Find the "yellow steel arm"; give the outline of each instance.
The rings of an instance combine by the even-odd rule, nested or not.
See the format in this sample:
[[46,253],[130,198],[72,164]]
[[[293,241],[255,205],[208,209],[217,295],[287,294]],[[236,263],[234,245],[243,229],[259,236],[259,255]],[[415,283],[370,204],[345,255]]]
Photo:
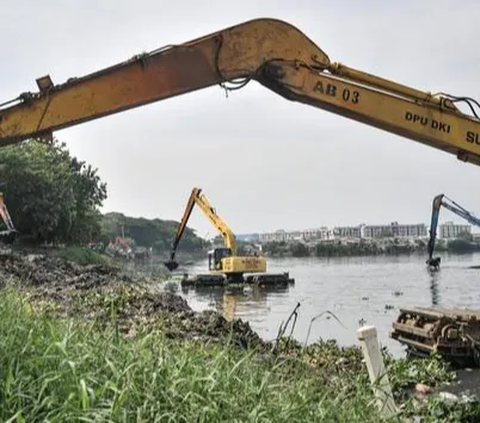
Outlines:
[[227,248],[231,250],[233,256],[237,255],[237,248],[234,234],[228,226],[217,214],[215,210],[211,205],[205,195],[201,193],[202,189],[194,187],[192,191],[182,218],[176,232],[173,244],[170,258],[170,262],[165,263],[167,267],[172,266],[171,270],[176,267],[176,263],[174,261],[176,250],[183,234],[195,204],[197,204],[209,219],[211,222],[221,234],[225,242]]
[[16,232],[16,230],[12,220],[5,202],[4,199],[3,193],[0,193],[0,215],[6,226],[8,231],[11,231]]
[[[252,79],[286,98],[314,106],[419,142],[454,155],[463,161],[480,165],[480,122],[471,104],[480,105],[470,98],[424,92],[335,63],[300,30],[285,22],[273,19],[255,19],[177,46],[172,46],[139,56],[101,71],[55,86],[48,77],[38,78],[39,93],[24,93],[12,102],[4,103],[0,113],[0,146],[17,142],[29,138],[43,138],[50,139],[53,131],[153,102],[226,82],[234,82],[237,89]],[[466,102],[475,116],[463,113],[454,105],[460,101]]]
[[37,79],[39,93],[23,93],[18,98],[3,104],[8,107],[0,111],[0,146],[33,137],[50,138],[53,131],[156,101],[240,78],[253,78],[262,65],[273,59],[298,60],[309,63],[315,58],[322,63],[328,63],[328,57],[298,29],[281,21],[269,19],[259,19],[243,23],[180,45],[167,47],[134,57],[130,60],[80,78],[74,78],[61,85],[54,86],[49,76]]
[[218,215],[213,207],[212,207],[207,198],[204,194],[201,194],[201,189],[197,188],[193,188],[196,192],[194,199],[196,203],[220,233],[225,242],[227,248],[231,250],[233,256],[236,256],[237,252],[237,249],[235,237],[232,231],[224,221]]
[[474,117],[461,112],[453,103],[465,100],[471,106],[474,100],[449,96],[434,96],[429,93],[416,90],[347,67],[337,63],[330,65],[327,70],[319,71],[303,64],[272,61],[263,68],[264,84],[286,98],[320,108],[334,113],[422,143],[431,147],[456,155],[459,160],[480,165],[480,121],[477,116]]

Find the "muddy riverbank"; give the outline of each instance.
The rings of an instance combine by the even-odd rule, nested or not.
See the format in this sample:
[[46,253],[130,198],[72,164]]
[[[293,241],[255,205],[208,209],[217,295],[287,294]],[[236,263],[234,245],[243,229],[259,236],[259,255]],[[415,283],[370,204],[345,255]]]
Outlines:
[[131,272],[120,265],[102,264],[81,265],[72,261],[46,254],[25,254],[21,252],[4,249],[0,251],[0,279],[4,287],[18,287],[25,293],[36,308],[61,317],[78,317],[99,322],[108,321],[113,315],[118,319],[120,331],[131,336],[142,327],[148,325],[160,328],[170,338],[218,341],[231,337],[235,344],[243,347],[264,346],[262,339],[243,320],[235,320],[231,325],[218,313],[214,311],[194,312],[183,297],[162,289],[162,279],[154,280],[139,273]]
[[[140,351],[147,340],[158,335],[157,348],[175,352],[172,356],[184,353],[181,366],[188,362],[194,372],[205,372],[204,368],[195,368],[197,358],[219,360],[233,347],[235,360],[249,360],[256,370],[252,374],[245,368],[242,378],[255,385],[244,392],[248,402],[261,386],[281,386],[282,390],[290,387],[302,397],[307,397],[319,407],[314,411],[299,399],[292,400],[291,406],[304,407],[309,416],[338,418],[338,402],[350,401],[353,414],[364,416],[371,415],[372,393],[361,351],[358,346],[340,346],[333,340],[319,340],[304,348],[303,343],[284,337],[279,342],[263,340],[243,319],[226,320],[219,312],[212,310],[194,311],[185,299],[169,290],[165,279],[160,276],[155,280],[140,273],[132,272],[122,267],[105,263],[84,265],[46,254],[26,254],[2,249],[0,253],[0,274],[4,296],[13,291],[25,298],[39,321],[46,318],[58,324],[59,329],[66,322],[73,321],[75,325],[85,324],[103,339],[118,331],[126,342],[131,341]],[[396,400],[402,407],[403,416],[438,414],[433,407],[439,407],[438,399],[431,405],[417,395],[415,388],[419,382],[433,389],[441,383],[454,381],[455,375],[446,364],[435,359],[416,362],[394,358],[385,350],[386,361]],[[479,412],[476,402],[466,406],[458,397],[450,406],[442,406],[441,414],[448,419],[449,413],[463,413],[466,408],[469,415]],[[222,373],[213,379],[230,386],[235,382]],[[233,376],[239,365],[232,359],[225,371]],[[261,371],[267,379],[256,381],[255,377]],[[105,383],[110,383],[108,365],[105,371]],[[268,381],[272,374],[280,385]],[[323,399],[326,408],[322,410],[319,397]],[[195,384],[190,395],[197,395]],[[26,327],[24,333],[29,333],[33,330]],[[142,392],[141,396],[148,395],[148,391]],[[110,343],[108,348],[118,348]],[[114,354],[124,354],[116,349]],[[166,388],[159,385],[160,392]]]

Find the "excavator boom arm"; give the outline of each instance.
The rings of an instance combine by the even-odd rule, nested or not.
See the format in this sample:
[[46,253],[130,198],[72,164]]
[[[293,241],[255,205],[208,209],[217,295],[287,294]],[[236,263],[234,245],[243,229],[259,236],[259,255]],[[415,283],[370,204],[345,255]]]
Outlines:
[[427,263],[432,263],[438,267],[439,260],[432,258],[434,250],[438,224],[440,208],[443,207],[461,217],[468,222],[480,228],[480,219],[478,218],[454,201],[450,199],[443,194],[440,194],[435,197],[432,203],[432,212],[430,228],[430,236],[427,249],[428,249],[428,258]]
[[195,197],[196,203],[220,233],[226,245],[226,247],[230,249],[233,255],[237,255],[237,249],[235,237],[233,232],[223,220],[216,212],[204,194]]
[[0,193],[0,214],[4,223],[7,228],[8,231],[16,231],[15,227],[12,220],[7,207],[5,203],[4,198],[2,193]]
[[37,80],[39,92],[21,94],[18,98],[6,103],[7,107],[0,111],[0,145],[6,145],[30,138],[51,138],[53,131],[150,103],[229,81],[238,82],[239,78],[252,79],[263,64],[274,59],[310,61],[314,58],[322,63],[328,64],[328,57],[310,40],[296,28],[287,23],[272,19],[257,19],[240,24],[180,45],[170,46],[148,53],[136,56],[129,60],[80,78],[72,78],[62,85],[54,85],[48,75]]
[[205,195],[201,194],[202,190],[196,187],[192,189],[192,191],[187,203],[184,213],[176,232],[172,246],[170,260],[164,264],[170,271],[178,267],[178,264],[174,260],[178,245],[182,237],[194,207],[196,203],[198,206],[204,213],[221,234],[225,242],[227,247],[231,250],[233,255],[236,255],[237,248],[234,234],[225,222],[217,215],[215,210],[211,205]]
[[[478,103],[467,97],[456,97],[444,94],[434,95],[330,61],[329,57],[302,32],[288,23],[274,19],[254,19],[182,44],[139,55],[129,60],[83,77],[70,79],[64,84],[54,85],[48,75],[37,80],[39,92],[22,94],[15,100],[5,103],[0,110],[0,146],[15,143],[30,138],[51,140],[53,131],[147,104],[219,84],[234,83],[236,88],[240,88],[250,80],[254,80],[287,99],[310,105],[424,144],[454,155],[460,160],[480,165],[480,122],[474,108]],[[466,102],[473,112],[473,116],[461,112],[455,105],[461,101]]]
[[187,203],[184,213],[176,232],[172,246],[170,261],[173,262],[175,257],[176,250],[181,239],[183,235],[185,229],[194,207],[196,199],[196,197],[200,194],[201,190],[195,187],[192,191]]
[[434,250],[438,224],[440,208],[442,205],[442,201],[445,194],[440,194],[433,198],[432,205],[432,211],[431,218],[430,227],[429,231],[430,235],[427,247],[428,256],[427,263],[434,266],[438,266],[440,260],[433,260],[433,254]]
[[327,71],[321,71],[296,63],[281,62],[269,62],[262,70],[264,76],[262,83],[288,99],[310,105],[424,144],[457,156],[458,159],[480,165],[480,120],[459,111],[451,97],[437,97],[347,67],[340,64],[332,64]]

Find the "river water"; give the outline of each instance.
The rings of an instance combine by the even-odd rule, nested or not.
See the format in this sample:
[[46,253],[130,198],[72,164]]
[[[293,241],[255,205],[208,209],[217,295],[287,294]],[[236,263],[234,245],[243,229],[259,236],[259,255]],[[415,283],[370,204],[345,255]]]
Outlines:
[[[464,255],[442,255],[442,265],[440,271],[432,275],[425,267],[425,256],[327,258],[268,258],[268,272],[289,272],[296,282],[286,290],[251,288],[226,292],[224,288],[193,289],[177,292],[186,298],[193,310],[216,309],[228,318],[235,317],[249,322],[252,328],[267,340],[275,339],[279,328],[299,303],[298,315],[293,334],[298,341],[311,343],[319,339],[336,339],[340,345],[351,345],[356,343],[356,329],[363,324],[376,325],[380,342],[396,356],[405,355],[403,346],[388,337],[392,323],[398,315],[399,308],[416,306],[441,307],[480,308],[480,269],[472,269],[468,267],[480,265],[480,253]],[[206,273],[207,261],[200,261],[181,270],[191,273]],[[291,324],[285,333],[290,334]]]

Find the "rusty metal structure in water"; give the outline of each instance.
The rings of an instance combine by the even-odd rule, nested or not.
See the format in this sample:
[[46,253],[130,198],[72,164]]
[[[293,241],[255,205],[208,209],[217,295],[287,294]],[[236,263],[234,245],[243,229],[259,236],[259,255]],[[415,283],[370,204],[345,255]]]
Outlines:
[[428,356],[435,352],[445,359],[459,366],[469,365],[480,366],[480,310],[412,307],[414,308],[401,308],[397,320],[392,324],[391,337],[407,347],[408,354],[415,356]]

